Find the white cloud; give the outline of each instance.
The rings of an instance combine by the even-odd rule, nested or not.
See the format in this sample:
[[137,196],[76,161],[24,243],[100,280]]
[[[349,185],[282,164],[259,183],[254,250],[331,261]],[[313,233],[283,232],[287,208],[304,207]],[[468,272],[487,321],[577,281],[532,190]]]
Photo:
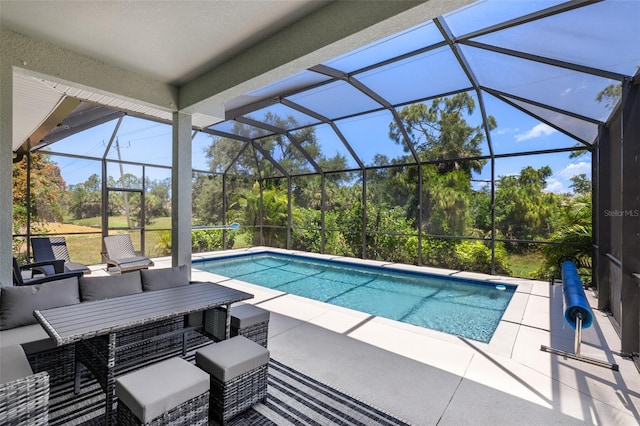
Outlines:
[[505,135],[505,134],[518,132],[521,130],[518,128],[498,128],[495,132],[496,135]]
[[572,163],[569,164],[553,176],[547,179],[547,185],[545,189],[546,192],[561,193],[568,193],[572,192],[571,187],[571,179],[572,177],[583,173],[590,177],[591,173],[591,162],[581,161],[582,162]]
[[556,130],[544,123],[540,123],[535,126],[527,132],[515,136],[516,141],[519,142],[527,140],[541,137],[548,136],[556,132]]
[[566,167],[556,174],[559,177],[567,180],[576,175],[584,173],[589,177],[591,174],[591,162],[580,161],[582,162],[568,164]]
[[564,193],[568,192],[565,188],[562,182],[554,178],[549,178],[547,181],[547,185],[545,189],[546,192],[560,193]]

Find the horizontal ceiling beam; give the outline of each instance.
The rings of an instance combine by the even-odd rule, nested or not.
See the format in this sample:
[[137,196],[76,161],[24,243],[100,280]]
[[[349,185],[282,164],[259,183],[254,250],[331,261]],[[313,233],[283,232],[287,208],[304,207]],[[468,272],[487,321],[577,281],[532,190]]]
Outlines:
[[459,41],[459,43],[469,46],[498,53],[549,65],[605,78],[621,81],[625,80],[626,75],[597,68],[551,58],[501,47],[473,41]]

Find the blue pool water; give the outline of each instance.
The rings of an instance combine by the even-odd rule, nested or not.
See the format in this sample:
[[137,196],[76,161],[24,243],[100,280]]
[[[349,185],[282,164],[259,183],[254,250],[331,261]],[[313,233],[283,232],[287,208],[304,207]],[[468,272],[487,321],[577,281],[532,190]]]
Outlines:
[[419,273],[405,272],[382,267],[375,267],[343,262],[336,262],[272,253],[260,253],[212,259],[194,262],[193,266],[199,269],[288,293],[443,332],[484,342],[489,342],[515,290],[515,286]]

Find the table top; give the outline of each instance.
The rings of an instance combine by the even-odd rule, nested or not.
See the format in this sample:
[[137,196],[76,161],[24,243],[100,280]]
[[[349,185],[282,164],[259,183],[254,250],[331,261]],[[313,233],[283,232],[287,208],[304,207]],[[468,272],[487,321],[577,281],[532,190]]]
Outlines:
[[213,283],[194,283],[189,285],[162,290],[145,292],[119,297],[43,310],[34,310],[34,315],[43,327],[59,346],[153,322],[204,310],[252,298],[251,294]]

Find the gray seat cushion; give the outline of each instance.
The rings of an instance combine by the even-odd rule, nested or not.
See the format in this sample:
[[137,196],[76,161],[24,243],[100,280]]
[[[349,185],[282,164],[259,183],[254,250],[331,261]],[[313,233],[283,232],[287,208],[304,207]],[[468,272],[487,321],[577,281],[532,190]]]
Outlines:
[[262,346],[242,336],[237,336],[200,349],[196,353],[196,364],[220,381],[224,383],[229,381],[245,373],[268,363],[270,354],[268,350]]
[[166,289],[176,287],[189,285],[189,272],[185,264],[184,265],[171,268],[162,268],[145,270],[141,270],[142,285],[144,291],[150,291]]
[[33,324],[29,325],[0,331],[0,347],[3,347],[15,345],[22,345],[26,354],[32,354],[55,348],[56,344],[55,340],[51,338],[41,326],[40,324]]
[[29,376],[33,374],[32,370],[23,349],[20,345],[12,345],[0,348],[0,384],[8,383],[8,382]]
[[125,404],[142,422],[149,422],[154,419],[189,400],[201,395],[209,390],[209,376],[205,372],[182,358],[175,357],[120,377],[116,381],[116,394],[121,403]]
[[64,263],[64,267],[66,272],[77,271],[82,271],[86,274],[90,274],[91,270],[88,266],[78,263],[68,261]]
[[233,305],[231,309],[231,326],[235,328],[243,328],[264,322],[269,321],[270,313],[266,310],[251,304],[242,303],[244,304]]
[[141,276],[139,271],[133,271],[127,274],[104,276],[80,277],[79,281],[81,298],[83,302],[105,299],[139,293],[143,292]]
[[0,330],[4,330],[31,324],[37,323],[32,311],[46,309],[75,304],[80,302],[78,281],[77,277],[68,278],[35,285],[4,287],[0,290]]

